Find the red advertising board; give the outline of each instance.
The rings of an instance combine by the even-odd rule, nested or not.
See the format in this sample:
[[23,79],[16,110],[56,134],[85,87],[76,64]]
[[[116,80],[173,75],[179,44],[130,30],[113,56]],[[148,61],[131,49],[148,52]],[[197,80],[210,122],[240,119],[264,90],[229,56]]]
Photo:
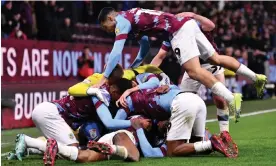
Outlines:
[[[1,55],[2,61],[1,70],[2,82],[5,83],[9,82],[10,83],[27,82],[34,81],[36,82],[41,81],[46,82],[59,80],[60,81],[64,80],[73,79],[77,74],[77,58],[81,56],[84,44],[68,43],[50,42],[46,41],[16,40],[12,40],[2,40],[1,45]],[[94,72],[102,72],[104,65],[107,60],[113,46],[107,45],[88,45],[91,50],[91,55],[94,59]],[[138,48],[134,47],[125,47],[122,58],[120,62],[124,68],[128,68],[138,52]]]
[[[82,53],[82,48],[87,45],[82,44],[41,41],[23,40],[2,40],[1,45],[1,87],[2,98],[13,100],[16,104],[14,109],[2,109],[1,121],[2,125],[2,129],[21,128],[34,126],[31,119],[31,112],[36,105],[44,101],[50,101],[54,99],[57,99],[66,94],[68,87],[76,83],[77,69],[77,59]],[[106,62],[113,46],[105,45],[88,45],[91,50],[91,55],[94,59],[94,72],[102,72],[104,65]],[[123,56],[120,62],[124,68],[128,68],[138,52],[138,48],[131,47],[126,47],[123,52]]]

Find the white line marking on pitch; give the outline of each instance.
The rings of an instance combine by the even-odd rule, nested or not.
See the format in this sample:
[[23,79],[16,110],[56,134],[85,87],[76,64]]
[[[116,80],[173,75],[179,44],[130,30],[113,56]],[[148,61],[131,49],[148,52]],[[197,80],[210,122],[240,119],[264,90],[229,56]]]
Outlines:
[[[268,109],[270,110],[265,110],[253,112],[249,113],[241,114],[241,117],[254,116],[255,115],[267,113],[274,112],[276,112],[276,109]],[[216,119],[208,119],[210,120],[206,120],[206,122],[214,122],[218,120]],[[231,118],[233,118],[232,116]]]
[[1,156],[2,157],[6,156],[10,153],[8,152],[4,153],[2,153]]
[[[266,110],[258,111],[250,113],[241,114],[241,117],[254,116],[255,115],[267,113],[274,112],[276,112],[276,109],[269,109],[271,110]],[[218,120],[216,119],[210,119],[205,122],[214,122]],[[7,156],[9,152],[5,152],[7,153],[3,153],[2,152],[1,157],[6,156]],[[1,143],[1,145],[3,145],[12,144],[8,142],[9,143]],[[232,116],[231,118],[233,118]]]

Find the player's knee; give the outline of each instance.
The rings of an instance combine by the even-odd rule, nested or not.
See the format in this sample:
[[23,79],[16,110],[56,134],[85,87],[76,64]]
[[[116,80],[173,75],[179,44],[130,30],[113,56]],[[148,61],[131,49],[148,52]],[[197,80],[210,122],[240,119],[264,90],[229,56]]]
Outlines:
[[31,116],[33,121],[35,122],[40,121],[38,120],[40,116],[39,115],[40,110],[39,112],[39,110],[35,108],[32,112]]
[[122,132],[123,133],[117,133],[113,138],[113,142],[115,145],[119,145],[123,146],[127,149],[129,156],[128,154],[128,159],[126,160],[131,161],[135,161],[133,162],[139,161],[140,157],[140,154],[138,150],[134,144],[132,142],[127,134]]
[[113,138],[113,143],[116,144],[120,142],[124,142],[124,139],[125,141],[128,137],[126,133],[117,133]]

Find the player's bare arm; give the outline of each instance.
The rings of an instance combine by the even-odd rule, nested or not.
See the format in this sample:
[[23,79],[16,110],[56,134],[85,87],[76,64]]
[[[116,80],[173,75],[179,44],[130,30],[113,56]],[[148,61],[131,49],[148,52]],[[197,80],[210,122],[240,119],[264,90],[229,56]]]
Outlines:
[[203,31],[211,31],[215,28],[215,24],[209,19],[206,17],[196,14],[192,12],[183,12],[178,14],[175,16],[182,17],[190,17],[194,19],[199,22]]

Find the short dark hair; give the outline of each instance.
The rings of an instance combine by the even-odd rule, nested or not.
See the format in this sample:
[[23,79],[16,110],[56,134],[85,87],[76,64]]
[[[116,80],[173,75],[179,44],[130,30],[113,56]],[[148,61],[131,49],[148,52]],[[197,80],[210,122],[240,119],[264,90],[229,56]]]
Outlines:
[[115,9],[111,7],[105,7],[102,9],[101,10],[98,16],[98,18],[99,23],[100,23],[106,20],[107,19],[107,15],[113,11],[115,11]]
[[133,88],[132,87],[132,81],[125,78],[122,78],[118,80],[117,79],[116,83],[115,83],[118,88],[118,89],[122,95],[126,90]]
[[121,65],[117,64],[111,73],[108,79],[110,83],[114,82],[118,80],[123,77],[124,71]]

